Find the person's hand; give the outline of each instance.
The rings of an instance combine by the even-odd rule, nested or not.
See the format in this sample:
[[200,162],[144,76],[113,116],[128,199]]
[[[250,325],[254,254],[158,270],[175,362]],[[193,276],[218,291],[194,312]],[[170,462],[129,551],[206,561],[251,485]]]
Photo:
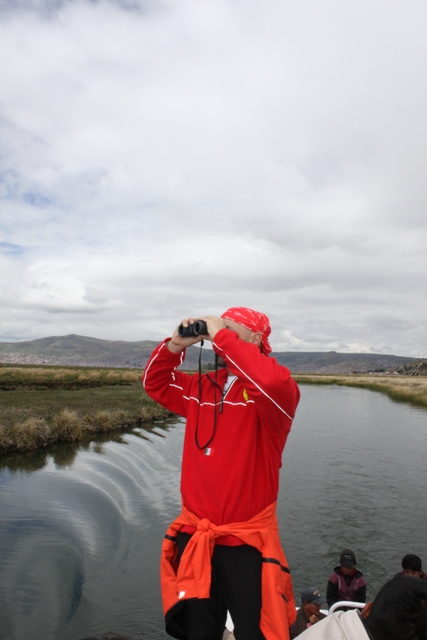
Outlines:
[[311,624],[314,624],[318,622],[319,620],[316,615],[313,615],[309,617],[309,620]]
[[212,342],[217,332],[222,329],[226,327],[225,321],[221,318],[214,316],[208,315],[200,318],[202,320],[207,323],[208,335],[204,337]]
[[[178,332],[179,324],[175,330],[171,339],[167,345],[168,349],[173,353],[178,353],[182,351],[186,348],[193,345],[208,337],[200,335],[198,336],[181,337]],[[190,317],[182,320],[180,324],[184,325],[186,327],[194,323],[197,319]]]

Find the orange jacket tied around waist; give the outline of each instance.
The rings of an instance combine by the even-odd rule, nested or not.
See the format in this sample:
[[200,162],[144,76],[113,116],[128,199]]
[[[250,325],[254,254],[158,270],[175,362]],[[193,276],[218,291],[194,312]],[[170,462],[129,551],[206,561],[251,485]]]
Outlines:
[[[237,537],[243,542],[258,549],[262,556],[262,604],[260,628],[267,640],[289,640],[289,626],[295,621],[296,613],[291,578],[286,559],[280,543],[275,502],[268,507],[248,521],[217,526],[205,518],[199,519],[183,506],[182,513],[170,526],[163,542],[160,572],[161,580],[163,607],[167,626],[179,604],[190,598],[209,598],[211,582],[211,560],[216,540],[219,536],[232,535]],[[196,530],[185,549],[178,566],[177,534],[183,525],[195,526]],[[185,638],[185,634],[174,636]]]

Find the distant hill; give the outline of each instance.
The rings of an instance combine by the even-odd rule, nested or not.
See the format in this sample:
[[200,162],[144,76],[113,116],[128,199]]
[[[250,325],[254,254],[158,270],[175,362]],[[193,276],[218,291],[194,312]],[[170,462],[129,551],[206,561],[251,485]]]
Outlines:
[[398,369],[398,373],[410,376],[427,376],[427,359],[420,360],[416,360],[415,362],[410,362],[404,365]]
[[294,373],[312,373],[335,374],[360,373],[392,373],[398,369],[409,363],[416,363],[418,360],[414,358],[390,355],[358,353],[340,353],[333,351],[329,352],[292,352],[272,353],[279,363],[284,364]]
[[[76,366],[85,366],[123,368],[143,368],[157,341],[142,341],[136,342],[103,340],[71,334],[67,336],[57,336],[16,343],[0,343],[0,362],[11,364]],[[295,373],[323,373],[333,374],[377,372],[381,373],[398,371],[406,374],[404,367],[415,367],[420,361],[414,358],[390,355],[372,354],[354,354],[333,352],[275,352],[271,355]],[[198,367],[199,347],[191,347],[187,352],[185,367],[193,370]],[[202,360],[204,364],[214,364],[214,355],[211,349],[204,349]]]
[[[76,366],[123,368],[143,368],[158,341],[140,341],[136,342],[124,341],[111,341],[71,334],[66,336],[56,336],[15,343],[0,342],[0,363],[35,365]],[[187,368],[197,368],[200,349],[192,346],[187,352],[186,362]],[[214,363],[214,358],[212,350],[203,350],[202,363]]]

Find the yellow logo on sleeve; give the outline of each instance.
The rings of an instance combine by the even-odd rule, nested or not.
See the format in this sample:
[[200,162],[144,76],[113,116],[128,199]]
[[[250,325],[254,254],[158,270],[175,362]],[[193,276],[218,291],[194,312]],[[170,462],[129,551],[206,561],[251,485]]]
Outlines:
[[248,393],[246,389],[244,389],[243,392],[243,396],[246,402],[248,401],[249,397]]

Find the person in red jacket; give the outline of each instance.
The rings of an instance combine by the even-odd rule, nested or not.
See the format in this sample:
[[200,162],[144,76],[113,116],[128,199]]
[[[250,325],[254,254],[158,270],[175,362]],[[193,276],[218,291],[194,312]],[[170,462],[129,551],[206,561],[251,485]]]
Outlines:
[[[207,335],[181,337],[178,329],[155,349],[145,368],[143,383],[147,394],[170,410],[186,418],[181,480],[183,511],[170,527],[163,543],[161,571],[162,593],[167,632],[174,637],[191,640],[221,640],[228,608],[232,616],[236,640],[286,640],[296,615],[290,574],[280,542],[275,511],[282,454],[300,397],[298,387],[287,369],[268,356],[271,350],[268,338],[271,331],[267,316],[251,309],[237,307],[227,310],[221,317],[205,316],[201,318],[207,325]],[[210,340],[222,366],[212,373],[190,375],[178,370],[185,357],[185,349],[203,339]],[[182,321],[183,326],[195,323],[194,317]]]

